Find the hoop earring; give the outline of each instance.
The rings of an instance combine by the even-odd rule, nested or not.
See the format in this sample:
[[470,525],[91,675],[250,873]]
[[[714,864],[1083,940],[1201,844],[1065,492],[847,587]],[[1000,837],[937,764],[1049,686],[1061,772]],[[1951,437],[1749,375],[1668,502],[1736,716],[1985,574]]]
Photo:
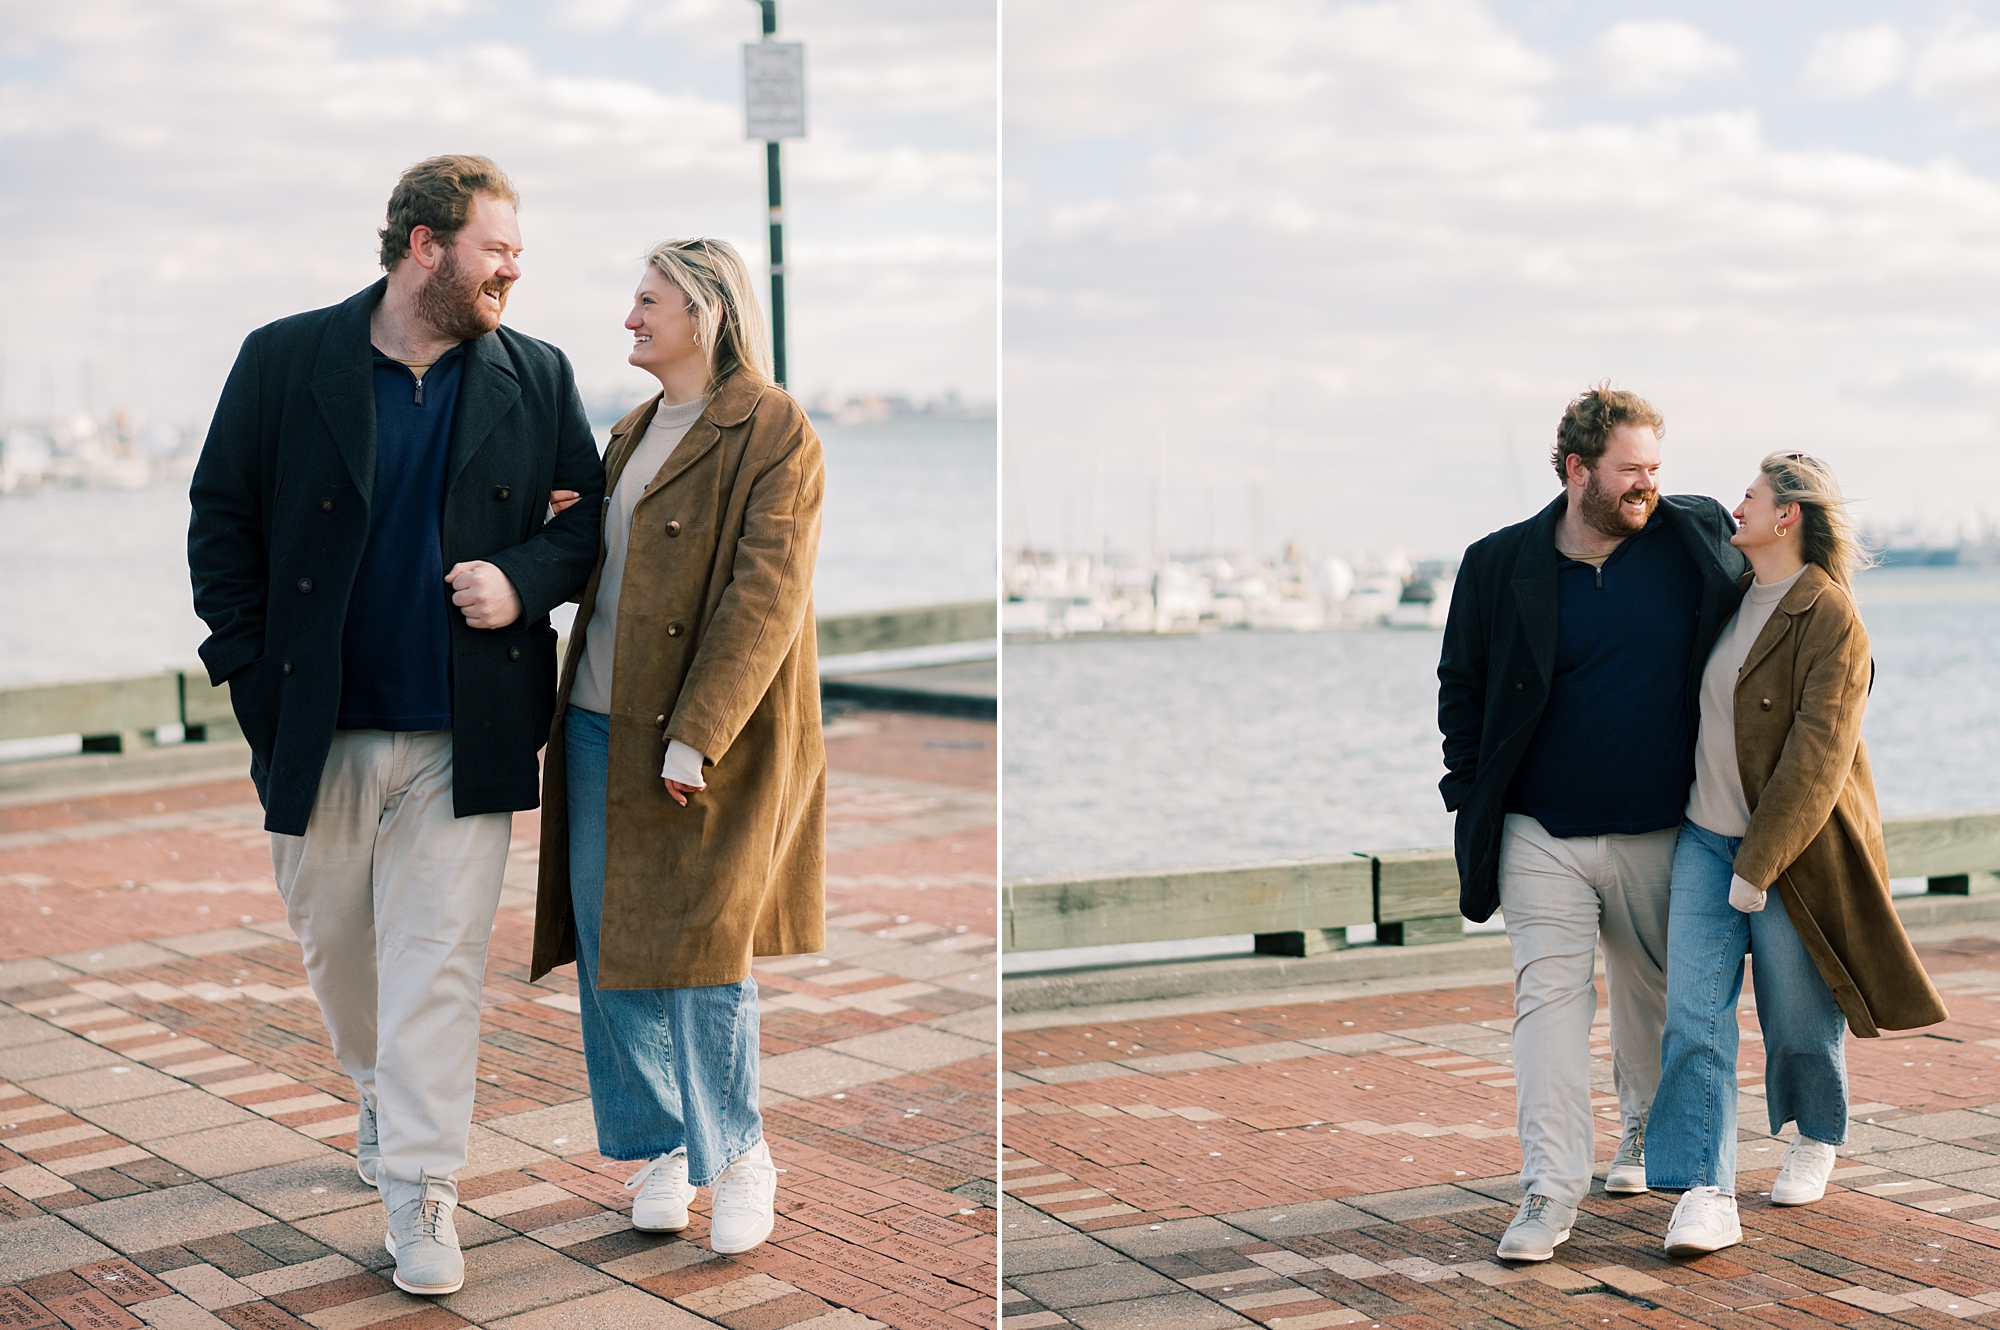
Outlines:
[[1774,526],[1775,534],[1780,538],[1784,538],[1787,533],[1787,529],[1781,524]]

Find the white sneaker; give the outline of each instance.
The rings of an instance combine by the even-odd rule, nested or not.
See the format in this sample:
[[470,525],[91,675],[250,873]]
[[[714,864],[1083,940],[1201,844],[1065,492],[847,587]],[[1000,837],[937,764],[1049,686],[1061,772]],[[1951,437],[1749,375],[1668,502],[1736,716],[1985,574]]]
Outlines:
[[1808,1204],[1821,1199],[1837,1155],[1836,1146],[1805,1136],[1801,1131],[1787,1151],[1781,1170],[1773,1185],[1770,1199],[1774,1205],[1791,1206]]
[[624,1185],[626,1189],[638,1191],[633,1203],[632,1222],[635,1229],[650,1232],[678,1232],[689,1226],[689,1205],[697,1190],[689,1183],[687,1154],[685,1146],[647,1161]]
[[1664,1240],[1665,1252],[1674,1257],[1702,1255],[1736,1245],[1743,1240],[1735,1197],[1712,1185],[1688,1189],[1677,1204]]
[[777,1171],[762,1138],[750,1150],[729,1165],[716,1179],[712,1189],[711,1248],[718,1254],[736,1254],[750,1250],[767,1239],[774,1226],[774,1208]]

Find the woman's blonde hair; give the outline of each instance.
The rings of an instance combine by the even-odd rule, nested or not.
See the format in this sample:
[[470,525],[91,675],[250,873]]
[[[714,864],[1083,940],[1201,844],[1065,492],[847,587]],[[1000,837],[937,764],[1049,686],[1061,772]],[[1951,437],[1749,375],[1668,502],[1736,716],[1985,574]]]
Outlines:
[[1841,586],[1851,590],[1851,575],[1874,565],[1875,560],[1857,537],[1836,478],[1828,464],[1805,453],[1773,453],[1764,458],[1760,468],[1771,489],[1774,503],[1780,508],[1797,502],[1802,514],[1798,526],[1804,559],[1820,567]]
[[762,313],[753,294],[749,272],[738,252],[725,241],[702,238],[666,240],[652,247],[646,262],[683,293],[697,325],[697,335],[711,367],[710,396],[735,374],[748,373],[760,382],[768,382],[772,375],[769,344]]

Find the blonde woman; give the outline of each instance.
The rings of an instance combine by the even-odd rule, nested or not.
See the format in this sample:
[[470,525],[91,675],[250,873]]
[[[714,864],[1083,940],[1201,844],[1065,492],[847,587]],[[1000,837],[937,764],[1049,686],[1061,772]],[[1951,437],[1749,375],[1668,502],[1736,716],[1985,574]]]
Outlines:
[[811,595],[824,477],[821,444],[797,403],[769,381],[763,325],[741,257],[721,240],[668,240],[651,250],[626,325],[635,338],[629,361],[657,377],[662,391],[616,425],[605,455],[607,484],[599,565],[583,592],[563,671],[545,773],[534,976],[574,958],[599,1152],[643,1164],[632,1177],[634,1226],[652,1232],[685,1230],[697,1187],[712,1187],[710,1246],[719,1253],[749,1251],[771,1233],[776,1176],[758,1112],[758,1007],[750,960],[822,949],[825,773]]
[[1848,1104],[1843,1038],[1931,1024],[1948,1018],[1892,908],[1877,804],[1861,729],[1874,666],[1851,588],[1851,574],[1866,564],[1830,468],[1804,453],[1768,455],[1733,516],[1740,527],[1731,541],[1753,565],[1743,602],[1713,648],[1702,677],[1696,773],[1674,860],[1669,921],[1667,1017],[1662,1047],[1662,1073],[1645,1146],[1648,1185],[1683,1190],[1664,1241],[1672,1256],[1711,1252],[1742,1241],[1735,1201],[1738,1003],[1745,953],[1750,955],[1765,1061],[1765,1097],[1774,1136],[1791,1120],[1799,1127],[1770,1193],[1774,1205],[1803,1205],[1821,1198],[1839,1146],[1846,1140]]

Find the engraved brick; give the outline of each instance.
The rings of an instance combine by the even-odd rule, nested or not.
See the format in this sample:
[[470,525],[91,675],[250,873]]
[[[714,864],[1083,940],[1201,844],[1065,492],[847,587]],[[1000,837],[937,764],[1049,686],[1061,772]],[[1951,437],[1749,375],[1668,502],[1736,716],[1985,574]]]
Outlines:
[[45,1307],[15,1287],[0,1287],[0,1330],[36,1330],[40,1327],[58,1324],[58,1318]]
[[129,1260],[119,1258],[77,1267],[75,1272],[91,1286],[103,1292],[122,1307],[153,1298],[172,1295],[172,1290]]
[[141,1320],[96,1289],[57,1296],[45,1304],[73,1330],[134,1330],[142,1324]]

